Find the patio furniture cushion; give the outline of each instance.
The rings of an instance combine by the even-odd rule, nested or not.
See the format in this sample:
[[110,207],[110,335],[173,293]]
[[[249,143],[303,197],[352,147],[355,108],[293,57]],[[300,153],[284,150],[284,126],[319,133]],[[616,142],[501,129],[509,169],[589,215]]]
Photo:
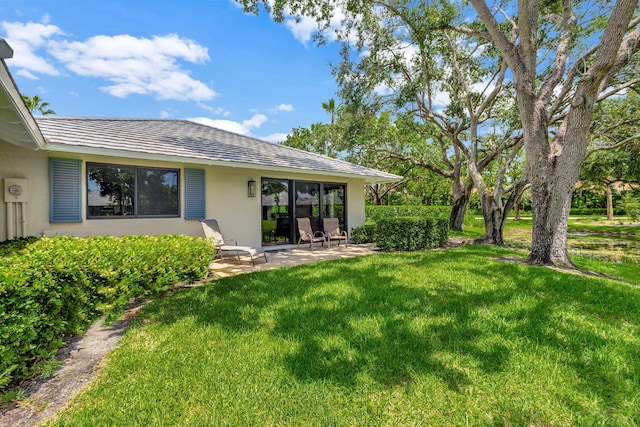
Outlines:
[[206,238],[212,241],[216,247],[216,256],[220,256],[221,259],[224,253],[235,252],[235,256],[240,260],[240,252],[250,256],[252,264],[255,266],[255,258],[264,257],[265,262],[268,262],[265,252],[260,248],[252,247],[248,246],[230,245],[226,243],[217,221],[214,219],[207,219],[205,220],[200,220],[201,225]]

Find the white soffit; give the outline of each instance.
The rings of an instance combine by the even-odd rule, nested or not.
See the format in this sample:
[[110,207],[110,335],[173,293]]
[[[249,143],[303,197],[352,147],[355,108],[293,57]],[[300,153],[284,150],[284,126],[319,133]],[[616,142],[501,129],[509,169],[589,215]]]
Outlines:
[[3,59],[12,57],[13,52],[4,39],[0,39],[0,139],[12,144],[29,149],[42,149],[46,143],[33,117],[27,108],[17,87]]

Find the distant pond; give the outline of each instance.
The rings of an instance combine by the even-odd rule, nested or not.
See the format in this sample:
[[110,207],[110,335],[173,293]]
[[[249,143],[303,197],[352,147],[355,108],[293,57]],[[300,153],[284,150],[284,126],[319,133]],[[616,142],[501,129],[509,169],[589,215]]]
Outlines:
[[[568,235],[568,245],[570,254],[599,259],[614,262],[629,264],[636,264],[640,265],[640,237],[632,235],[605,234],[589,232],[570,232]],[[505,241],[528,245],[530,246],[531,242],[531,230],[519,229],[509,229],[505,231]]]
[[570,253],[609,261],[633,264],[640,264],[640,237],[631,235],[615,235],[584,232],[568,233],[568,244]]

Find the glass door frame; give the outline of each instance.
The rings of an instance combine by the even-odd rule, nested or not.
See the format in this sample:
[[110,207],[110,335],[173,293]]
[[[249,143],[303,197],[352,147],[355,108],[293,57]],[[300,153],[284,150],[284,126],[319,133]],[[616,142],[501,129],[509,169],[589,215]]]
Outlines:
[[[342,218],[338,217],[344,230],[348,230],[347,193],[347,184],[343,182],[327,182],[307,180],[299,180],[265,177],[261,177],[261,199],[269,195],[264,193],[265,183],[268,181],[286,183],[286,186],[288,194],[286,218],[276,218],[276,220],[283,220],[275,227],[279,226],[282,228],[274,230],[274,245],[291,244],[295,244],[297,240],[297,233],[296,218],[298,218],[298,211],[296,203],[296,191],[299,185],[318,185],[318,202],[317,207],[318,215],[316,221],[312,220],[313,231],[322,230],[322,221],[324,217],[329,217],[326,214],[326,209],[329,205],[325,203],[325,186],[330,187],[342,188]],[[273,221],[273,218],[264,218],[268,211],[262,201],[261,205],[262,235],[262,245],[265,246],[272,244],[270,240],[265,243],[265,228],[274,225],[264,221]],[[285,230],[281,227],[288,221],[287,237],[284,234]],[[278,242],[278,237],[285,237],[284,242]],[[315,210],[312,202],[310,214]],[[270,229],[266,232],[271,233]]]

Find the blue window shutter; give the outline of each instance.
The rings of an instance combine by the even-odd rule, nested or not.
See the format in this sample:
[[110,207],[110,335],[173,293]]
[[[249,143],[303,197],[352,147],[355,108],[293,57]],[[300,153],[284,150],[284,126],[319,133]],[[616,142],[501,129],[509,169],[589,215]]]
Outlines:
[[50,161],[50,222],[82,222],[81,201],[81,161],[73,159],[51,158]]
[[184,168],[185,182],[185,219],[205,219],[206,215],[205,196],[205,171],[201,169],[188,169]]

